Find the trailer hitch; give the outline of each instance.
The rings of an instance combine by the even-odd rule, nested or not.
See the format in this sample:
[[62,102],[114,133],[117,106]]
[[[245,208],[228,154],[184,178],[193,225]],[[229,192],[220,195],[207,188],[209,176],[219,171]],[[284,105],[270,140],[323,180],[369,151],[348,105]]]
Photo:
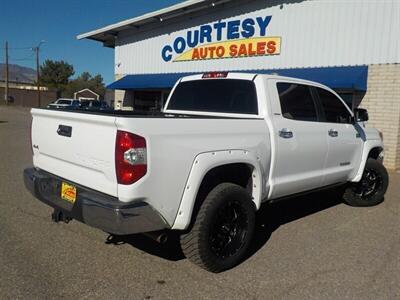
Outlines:
[[72,219],[72,218],[66,215],[62,210],[58,209],[54,209],[54,210],[51,217],[53,222],[57,223],[62,221],[63,222],[68,224]]

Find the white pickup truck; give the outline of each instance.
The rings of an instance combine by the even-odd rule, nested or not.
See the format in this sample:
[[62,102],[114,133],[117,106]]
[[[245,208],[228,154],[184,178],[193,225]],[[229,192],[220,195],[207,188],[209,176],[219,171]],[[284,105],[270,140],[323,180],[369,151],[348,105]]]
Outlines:
[[219,272],[232,267],[241,261],[250,242],[254,229],[255,215],[263,202],[276,200],[301,193],[344,184],[344,202],[356,206],[375,205],[382,201],[388,185],[388,175],[382,163],[384,153],[382,136],[377,130],[364,126],[369,117],[364,109],[355,109],[353,113],[341,98],[329,88],[314,82],[270,75],[219,72],[184,77],[176,83],[162,113],[156,115],[122,111],[91,111],[43,109],[32,109],[32,128],[31,135],[34,167],[24,170],[25,185],[36,198],[54,208],[53,219],[57,221],[77,220],[110,233],[119,235],[136,233],[176,231],[180,233],[183,252],[191,261],[209,271]]

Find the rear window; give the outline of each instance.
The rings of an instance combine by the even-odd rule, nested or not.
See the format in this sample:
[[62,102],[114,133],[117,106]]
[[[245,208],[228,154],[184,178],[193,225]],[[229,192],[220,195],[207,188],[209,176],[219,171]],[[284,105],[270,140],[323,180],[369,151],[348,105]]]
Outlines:
[[172,95],[167,109],[172,110],[196,111],[207,112],[227,113],[250,114],[258,114],[258,108],[256,91],[254,83],[248,80],[228,79],[207,79],[183,82],[177,86]]

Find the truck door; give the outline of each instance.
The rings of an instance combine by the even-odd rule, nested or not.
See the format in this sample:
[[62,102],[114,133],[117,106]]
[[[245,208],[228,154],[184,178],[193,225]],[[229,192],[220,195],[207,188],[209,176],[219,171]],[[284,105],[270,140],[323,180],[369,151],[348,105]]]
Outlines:
[[315,87],[316,93],[319,97],[319,101],[322,107],[323,119],[325,126],[325,132],[328,137],[328,154],[325,166],[325,173],[323,185],[327,185],[347,181],[354,171],[360,165],[363,143],[362,138],[364,134],[361,127],[353,124],[351,118],[351,112],[340,98],[327,89]]
[[271,187],[271,191],[270,198],[276,198],[321,187],[324,173],[324,165],[328,149],[326,128],[323,123],[319,123],[320,113],[318,109],[315,97],[310,86],[294,82],[271,82],[277,86],[272,86],[271,91],[275,91],[275,96],[272,94],[272,123],[273,128],[275,157],[270,181]]

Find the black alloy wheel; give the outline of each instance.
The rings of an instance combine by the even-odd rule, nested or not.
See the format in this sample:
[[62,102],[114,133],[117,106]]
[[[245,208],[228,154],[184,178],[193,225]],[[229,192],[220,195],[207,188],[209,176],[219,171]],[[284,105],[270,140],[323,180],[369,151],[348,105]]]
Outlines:
[[248,225],[249,221],[245,210],[238,201],[233,201],[226,203],[219,209],[210,233],[210,241],[211,249],[216,256],[222,259],[233,256],[244,246],[247,234],[248,234]]
[[180,239],[182,251],[189,260],[204,269],[208,271],[217,273],[231,268],[240,263],[244,257],[251,241],[255,225],[255,207],[250,194],[241,186],[231,183],[222,183],[212,188],[202,203],[194,221],[193,225],[189,231],[181,235]]
[[372,158],[369,158],[366,163],[363,175],[360,181],[356,183],[351,183],[347,186],[343,195],[343,198],[346,203],[352,206],[371,206],[376,205],[380,203],[384,200],[384,195],[387,190],[389,182],[389,177],[386,169],[382,163]]
[[378,193],[382,188],[383,187],[382,183],[383,183],[382,175],[374,170],[370,168],[366,168],[363,174],[361,181],[355,185],[353,186],[355,194],[359,196],[362,199],[367,200]]

